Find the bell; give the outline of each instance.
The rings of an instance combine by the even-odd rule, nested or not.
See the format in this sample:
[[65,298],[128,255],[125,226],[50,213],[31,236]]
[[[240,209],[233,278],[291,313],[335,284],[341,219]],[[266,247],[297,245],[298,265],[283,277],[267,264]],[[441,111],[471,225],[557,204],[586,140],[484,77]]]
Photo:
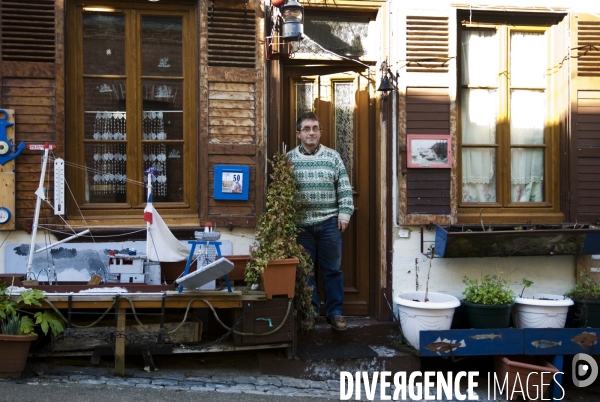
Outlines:
[[378,89],[378,91],[383,92],[387,92],[393,90],[394,88],[391,83],[387,74],[382,78],[380,85]]

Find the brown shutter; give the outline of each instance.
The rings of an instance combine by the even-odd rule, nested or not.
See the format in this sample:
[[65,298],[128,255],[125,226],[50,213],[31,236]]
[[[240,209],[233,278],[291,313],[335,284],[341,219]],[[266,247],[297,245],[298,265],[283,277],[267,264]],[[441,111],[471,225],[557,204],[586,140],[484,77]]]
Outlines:
[[[0,0],[0,12],[1,52],[0,79],[2,94],[0,107],[15,110],[15,142],[56,144],[58,148],[55,153],[62,157],[64,134],[64,103],[63,66],[61,61],[63,56],[62,29],[63,20],[61,7],[56,8],[54,0]],[[15,159],[16,189],[16,229],[24,229],[31,225],[35,207],[35,191],[39,183],[41,152],[25,151]],[[49,190],[47,196],[52,200],[52,162],[48,166],[50,184],[46,186]]]
[[[409,168],[406,175],[407,214],[451,215],[450,184],[450,169],[424,168]],[[407,88],[406,99],[406,134],[450,134],[450,100],[447,88]]]
[[[261,151],[263,143],[263,76],[264,56],[262,46],[257,46],[257,38],[262,36],[263,18],[256,18],[259,1],[225,3],[226,7],[214,8],[207,2],[203,2],[201,14],[203,18],[201,40],[201,65],[206,66],[201,71],[200,135],[200,178],[199,189],[201,209],[200,217],[222,227],[229,225],[251,227],[255,225],[257,216],[263,209],[264,157]],[[214,166],[219,164],[234,165],[246,165],[250,167],[249,199],[245,201],[230,201],[214,200]]]
[[574,14],[571,21],[572,34],[571,43],[572,49],[571,56],[571,78],[572,82],[571,93],[571,114],[570,171],[569,218],[570,222],[587,223],[600,223],[600,182],[598,178],[600,174],[600,49],[598,45],[600,41],[600,18],[591,15],[581,14]]
[[16,0],[10,1],[2,0],[0,13],[1,17],[0,22],[2,42],[2,61],[41,62],[55,63],[55,15],[54,0]]

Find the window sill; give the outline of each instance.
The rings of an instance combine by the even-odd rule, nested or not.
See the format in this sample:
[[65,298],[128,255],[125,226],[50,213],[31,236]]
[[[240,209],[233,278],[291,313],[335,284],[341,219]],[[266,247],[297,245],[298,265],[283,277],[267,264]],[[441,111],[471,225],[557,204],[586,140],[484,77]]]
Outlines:
[[493,224],[485,226],[485,230],[479,225],[452,225],[444,226],[436,225],[435,248],[435,255],[445,258],[484,257],[536,256],[600,254],[600,226],[565,224],[517,225],[501,225]]

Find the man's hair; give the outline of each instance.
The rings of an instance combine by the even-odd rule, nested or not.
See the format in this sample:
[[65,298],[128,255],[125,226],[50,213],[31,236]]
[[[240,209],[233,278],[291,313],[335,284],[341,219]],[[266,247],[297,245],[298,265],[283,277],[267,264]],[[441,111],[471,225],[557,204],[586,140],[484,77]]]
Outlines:
[[300,131],[302,127],[302,123],[306,120],[314,120],[318,122],[319,122],[319,128],[322,128],[318,118],[314,112],[303,112],[299,117],[297,121],[296,130]]

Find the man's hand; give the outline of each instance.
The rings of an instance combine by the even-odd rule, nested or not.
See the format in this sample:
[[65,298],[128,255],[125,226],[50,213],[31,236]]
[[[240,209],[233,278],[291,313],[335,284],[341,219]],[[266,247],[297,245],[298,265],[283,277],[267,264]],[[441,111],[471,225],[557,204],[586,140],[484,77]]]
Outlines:
[[350,222],[345,220],[339,219],[338,220],[338,229],[343,233],[348,225],[349,223]]

